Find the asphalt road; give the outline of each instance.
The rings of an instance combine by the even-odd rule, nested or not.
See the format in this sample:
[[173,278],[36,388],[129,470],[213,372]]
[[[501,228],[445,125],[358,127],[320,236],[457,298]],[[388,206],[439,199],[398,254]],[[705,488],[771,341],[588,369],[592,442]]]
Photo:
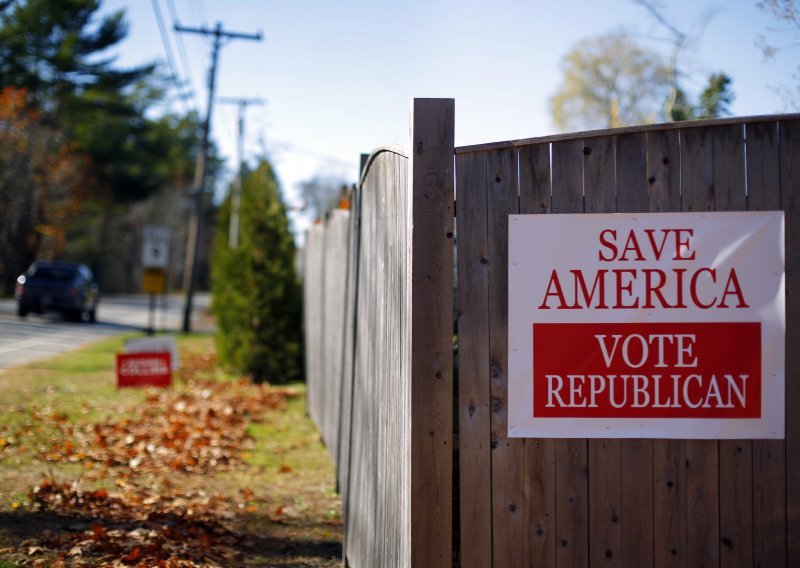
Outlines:
[[[145,334],[150,322],[149,299],[146,295],[111,295],[102,297],[97,313],[97,323],[77,323],[68,321],[56,314],[37,315],[31,314],[24,318],[16,317],[16,301],[9,299],[0,299],[0,370],[43,358],[112,336],[134,332]],[[154,329],[160,331],[179,331],[182,325],[184,298],[180,296],[171,296],[158,299]],[[210,299],[208,294],[195,294],[193,304],[192,330],[213,331],[213,323],[207,314]]]

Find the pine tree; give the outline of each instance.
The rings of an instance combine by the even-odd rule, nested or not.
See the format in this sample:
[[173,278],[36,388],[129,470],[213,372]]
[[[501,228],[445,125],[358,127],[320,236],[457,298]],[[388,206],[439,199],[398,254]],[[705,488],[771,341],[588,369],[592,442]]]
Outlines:
[[241,196],[239,245],[234,249],[229,246],[228,231],[231,213],[231,199],[227,199],[219,211],[212,255],[212,295],[218,330],[216,341],[221,361],[230,367],[251,377],[256,382],[284,383],[301,378],[301,293],[295,266],[295,247],[289,228],[287,213],[280,196],[279,186],[270,163],[262,157],[254,169],[244,176]]

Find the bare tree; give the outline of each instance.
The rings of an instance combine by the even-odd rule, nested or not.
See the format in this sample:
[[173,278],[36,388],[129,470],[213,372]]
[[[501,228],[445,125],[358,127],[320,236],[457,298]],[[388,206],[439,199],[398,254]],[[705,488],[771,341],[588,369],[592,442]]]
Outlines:
[[[773,37],[769,40],[765,34],[760,34],[756,40],[756,44],[767,59],[773,59],[779,52],[794,49],[800,46],[800,10],[797,6],[795,0],[766,0],[757,2],[756,6],[761,10],[771,14],[777,22],[777,27],[772,27],[767,30]],[[776,87],[777,91],[782,94],[788,106],[795,109],[800,108],[800,65],[798,65],[792,75],[795,85],[790,87]]]
[[[669,49],[668,65],[670,82],[670,91],[664,105],[664,115],[667,120],[681,120],[691,117],[694,112],[688,104],[685,95],[680,86],[681,80],[687,77],[684,59],[686,54],[692,46],[699,44],[710,22],[716,14],[716,10],[712,9],[706,12],[699,20],[692,31],[686,31],[677,26],[668,16],[661,0],[632,0],[635,4],[640,6],[646,10],[666,36],[654,38],[667,42]],[[709,78],[709,86],[714,85],[713,76]],[[730,83],[729,77],[726,85]]]

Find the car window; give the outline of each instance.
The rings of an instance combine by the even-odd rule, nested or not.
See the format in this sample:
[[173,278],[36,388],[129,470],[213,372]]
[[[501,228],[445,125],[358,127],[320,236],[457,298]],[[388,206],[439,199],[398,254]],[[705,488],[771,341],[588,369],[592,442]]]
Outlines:
[[43,279],[64,282],[71,281],[76,276],[76,271],[74,268],[64,267],[38,266],[32,276],[35,279]]

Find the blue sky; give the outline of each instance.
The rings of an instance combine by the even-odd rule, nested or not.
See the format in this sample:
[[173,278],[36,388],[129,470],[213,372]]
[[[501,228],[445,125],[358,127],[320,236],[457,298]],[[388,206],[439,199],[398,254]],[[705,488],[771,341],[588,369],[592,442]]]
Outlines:
[[[172,30],[173,14],[181,25],[213,27],[219,21],[227,31],[264,34],[261,42],[233,40],[221,50],[217,94],[224,97],[263,97],[268,103],[248,108],[246,155],[252,157],[265,149],[275,165],[289,203],[297,203],[297,183],[321,173],[356,181],[359,155],[382,145],[408,143],[408,104],[413,97],[453,97],[456,105],[456,145],[462,145],[554,134],[547,101],[561,83],[561,60],[576,42],[590,36],[621,30],[630,32],[649,47],[668,53],[668,45],[653,38],[664,35],[644,9],[629,0],[463,0],[405,0],[401,2],[342,0],[104,0],[103,12],[125,9],[130,26],[129,38],[118,49],[120,65],[167,59],[154,12],[156,3],[169,29],[168,38],[180,75],[192,84],[195,97],[187,103],[204,112],[210,42],[186,33],[179,38]],[[734,115],[768,114],[787,110],[773,86],[791,84],[798,52],[787,51],[766,62],[754,42],[776,22],[756,8],[756,0],[663,0],[666,15],[679,27],[691,32],[712,12],[702,37],[683,60],[686,90],[699,89],[709,73],[721,71],[732,77],[736,99],[732,107]],[[228,160],[232,175],[236,152],[236,107],[217,104],[213,115],[212,136]],[[300,219],[295,226],[301,231],[306,222]]]

